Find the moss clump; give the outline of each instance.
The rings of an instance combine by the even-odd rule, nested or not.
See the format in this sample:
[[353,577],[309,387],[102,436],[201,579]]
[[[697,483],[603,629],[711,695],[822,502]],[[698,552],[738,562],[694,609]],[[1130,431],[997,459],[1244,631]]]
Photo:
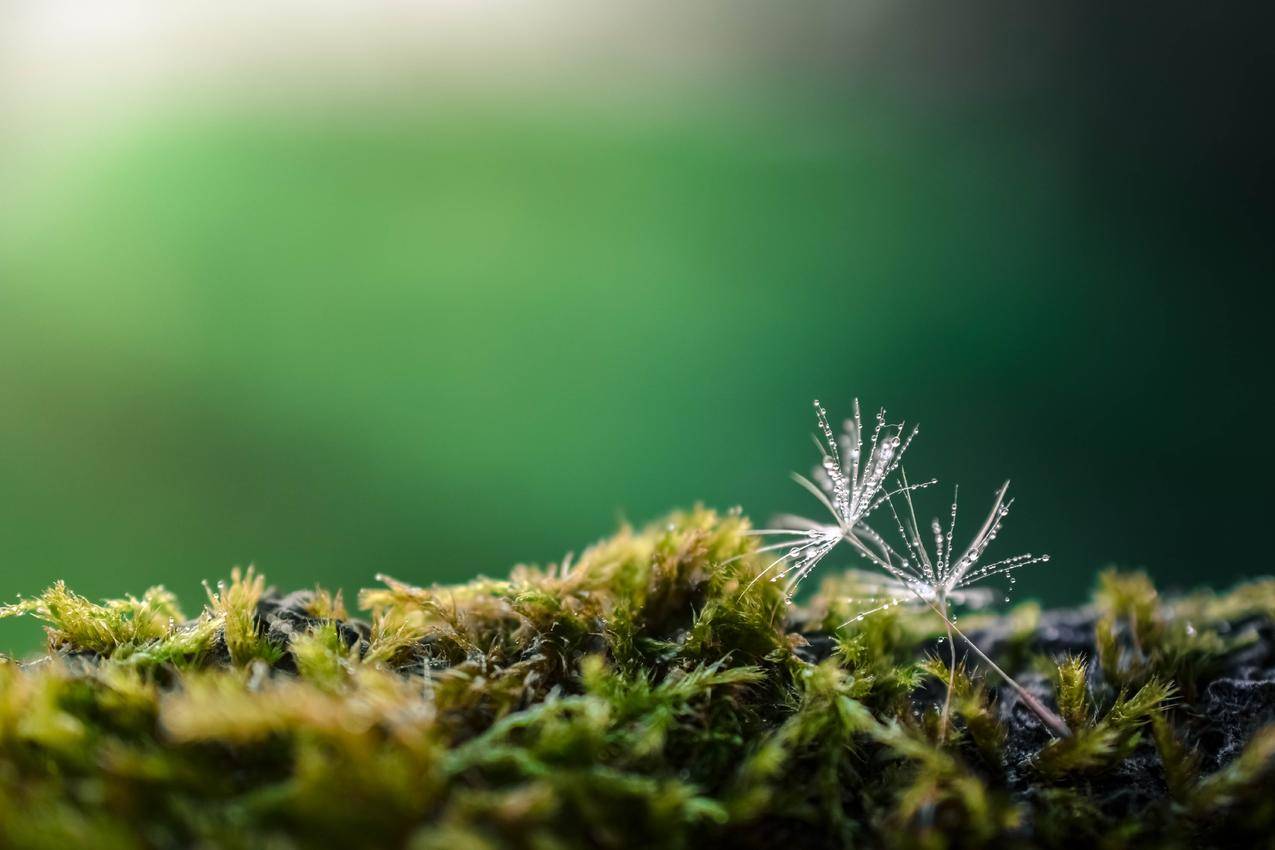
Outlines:
[[1003,618],[969,617],[964,626],[999,661],[1065,716],[1076,735],[1054,742],[1013,696],[963,662],[952,684],[952,728],[943,735],[938,714],[949,671],[937,654],[940,622],[926,612],[886,611],[843,628],[853,576],[829,580],[808,606],[788,608],[776,584],[751,581],[764,566],[741,516],[696,509],[637,532],[628,528],[589,549],[578,561],[450,587],[419,588],[390,579],[358,598],[368,621],[351,620],[340,597],[319,591],[277,596],[251,571],[233,576],[191,621],[164,590],[95,605],[60,585],[2,611],[46,622],[51,654],[32,663],[0,662],[0,847],[367,847],[371,848],[772,847],[943,847],[1228,846],[1243,840],[1267,846],[1275,828],[1275,728],[1259,722],[1275,718],[1275,582],[1256,582],[1222,597],[1204,593],[1165,601],[1143,576],[1105,574],[1092,608],[1055,615],[1026,605]]

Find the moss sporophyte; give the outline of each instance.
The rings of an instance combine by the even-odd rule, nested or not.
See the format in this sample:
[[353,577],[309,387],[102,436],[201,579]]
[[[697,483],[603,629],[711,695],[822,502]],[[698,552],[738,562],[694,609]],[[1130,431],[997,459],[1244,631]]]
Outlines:
[[[1143,573],[1104,572],[1089,606],[1049,612],[1027,602],[995,615],[986,583],[1042,558],[983,559],[1011,504],[1002,486],[965,547],[957,546],[956,508],[924,534],[901,462],[911,434],[879,417],[864,446],[857,410],[838,440],[818,407],[824,462],[805,486],[832,512],[828,524],[789,517],[760,532],[739,512],[677,512],[641,529],[626,528],[556,565],[515,567],[508,577],[426,588],[388,578],[359,594],[354,617],[339,594],[317,589],[280,595],[252,568],[214,586],[193,617],[163,588],[95,603],[59,583],[0,610],[0,616],[32,616],[46,625],[48,652],[26,663],[0,658],[0,848],[394,848],[463,850],[493,848],[888,848],[1263,847],[1275,831],[1275,579],[1253,581],[1228,593],[1160,594]],[[866,568],[825,571],[812,595],[793,601],[792,590],[843,540]],[[956,604],[970,608],[957,629],[950,611]]]

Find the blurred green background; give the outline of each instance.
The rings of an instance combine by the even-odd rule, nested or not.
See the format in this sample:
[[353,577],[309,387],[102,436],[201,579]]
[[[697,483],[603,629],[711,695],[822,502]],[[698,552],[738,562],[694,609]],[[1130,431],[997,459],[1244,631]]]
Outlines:
[[[349,7],[318,35],[267,20],[272,63],[255,65],[198,26],[188,44],[163,27],[123,43],[119,66],[94,54],[79,77],[65,63],[119,33],[26,3],[6,6],[5,126],[0,164],[0,595],[32,594],[59,577],[93,598],[165,583],[198,608],[201,582],[253,562],[283,589],[322,583],[356,591],[380,571],[421,584],[506,572],[513,563],[552,561],[615,529],[697,501],[754,515],[818,509],[785,475],[813,463],[811,398],[846,416],[852,397],[924,424],[908,468],[961,484],[967,517],[1009,476],[1019,497],[1000,551],[1051,551],[1054,560],[1021,575],[1017,592],[1060,604],[1082,598],[1102,565],[1144,566],[1167,585],[1223,584],[1271,569],[1266,559],[1268,320],[1243,293],[1271,283],[1270,219],[1261,209],[1270,148],[1249,28],[1188,7],[1152,22],[1081,7],[1048,13],[993,3],[959,12],[908,5],[780,13],[750,4],[724,32],[709,15],[640,27],[596,10],[576,32],[519,27],[520,4],[462,12],[444,21],[365,20]],[[519,49],[487,53],[487,14],[504,16]],[[27,651],[39,640],[34,625],[2,623],[0,648]],[[361,33],[355,56],[328,48],[341,32]],[[465,35],[441,61],[429,47],[449,40],[448,26]],[[929,494],[926,510],[945,513],[947,492]],[[411,43],[410,26],[422,26],[435,42]],[[396,31],[391,59],[376,48]]]

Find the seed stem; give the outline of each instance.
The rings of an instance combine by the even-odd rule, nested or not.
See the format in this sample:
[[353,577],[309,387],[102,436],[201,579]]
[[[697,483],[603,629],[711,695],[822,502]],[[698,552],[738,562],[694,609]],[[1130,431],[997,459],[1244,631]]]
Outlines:
[[942,712],[940,738],[941,743],[945,742],[948,734],[950,719],[950,709],[953,689],[955,680],[957,659],[956,660],[955,641],[953,634],[953,625],[947,617],[947,600],[945,594],[940,596],[941,612],[947,628],[947,638],[950,658],[948,683]]
[[1069,738],[1073,733],[1064,721],[1018,683],[1012,677],[993,661],[966,635],[947,617],[946,613],[930,600],[924,601],[944,620],[950,633],[954,632],[962,638],[968,646],[986,665],[1000,676],[1015,692],[1023,702],[1045,725],[1056,738]]

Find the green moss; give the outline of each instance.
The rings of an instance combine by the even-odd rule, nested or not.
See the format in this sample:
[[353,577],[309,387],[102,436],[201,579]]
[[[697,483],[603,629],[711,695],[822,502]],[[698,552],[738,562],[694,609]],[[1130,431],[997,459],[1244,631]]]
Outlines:
[[162,587],[151,588],[139,599],[130,596],[96,604],[69,590],[60,580],[39,597],[0,608],[0,617],[32,615],[46,623],[46,631],[51,650],[63,648],[121,657],[142,647],[159,643],[172,636],[174,622],[183,617],[174,596]]
[[[944,731],[939,712],[949,673],[936,617],[895,608],[842,627],[855,613],[854,574],[831,577],[807,606],[788,608],[776,584],[752,581],[764,566],[743,517],[696,509],[640,530],[626,528],[572,560],[457,586],[423,588],[390,579],[358,596],[368,626],[352,625],[340,595],[317,591],[284,605],[251,569],[210,591],[206,610],[188,621],[163,589],[98,605],[57,584],[39,597],[1,609],[0,616],[34,615],[47,625],[50,655],[30,663],[0,662],[0,846],[473,848],[866,846],[879,847],[1073,846],[1086,837],[1101,846],[1217,844],[1243,839],[1265,842],[1274,827],[1275,727],[1255,732],[1240,756],[1210,770],[1200,694],[1231,655],[1253,645],[1255,625],[1275,614],[1275,583],[1258,582],[1230,594],[1161,599],[1145,576],[1105,573],[1095,598],[1098,617],[1086,656],[1042,657],[1033,639],[1043,612],[1029,604],[996,618],[968,618],[967,629],[999,627],[1008,637],[995,655],[1008,670],[1052,672],[1054,704],[1076,734],[1057,742],[1007,709],[1013,700],[977,669],[961,662],[952,681],[951,728]],[[1132,803],[1118,792],[1133,774],[1152,792]]]

